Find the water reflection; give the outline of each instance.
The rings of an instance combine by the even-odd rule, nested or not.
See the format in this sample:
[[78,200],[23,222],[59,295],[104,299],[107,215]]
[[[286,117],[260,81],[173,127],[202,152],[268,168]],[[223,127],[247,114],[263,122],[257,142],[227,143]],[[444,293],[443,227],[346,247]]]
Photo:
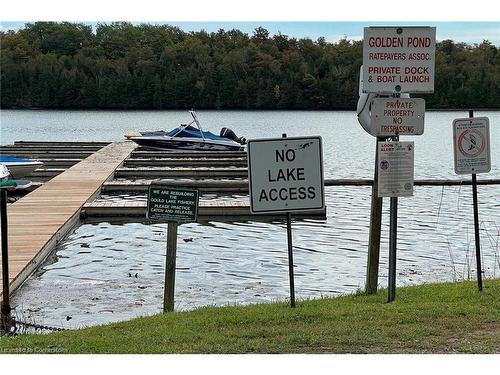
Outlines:
[[[162,308],[166,233],[166,224],[129,223],[121,225],[98,223],[82,225],[59,246],[53,259],[23,285],[13,298],[17,313],[47,324],[70,327],[98,324],[158,313]],[[176,310],[184,310],[209,305],[242,304],[286,300],[289,296],[285,222],[265,222],[226,222],[188,223],[179,227],[176,291]],[[470,189],[455,187],[417,187],[415,196],[399,200],[397,282],[399,286],[437,281],[475,278],[475,266],[471,198]],[[353,292],[364,287],[369,218],[370,187],[332,187],[326,189],[327,221],[305,220],[293,222],[294,254],[297,298],[312,298]],[[499,275],[500,212],[498,202],[499,187],[486,186],[480,188],[482,253],[485,277],[494,277]],[[383,221],[379,285],[386,286],[388,243],[388,201],[385,201]]]

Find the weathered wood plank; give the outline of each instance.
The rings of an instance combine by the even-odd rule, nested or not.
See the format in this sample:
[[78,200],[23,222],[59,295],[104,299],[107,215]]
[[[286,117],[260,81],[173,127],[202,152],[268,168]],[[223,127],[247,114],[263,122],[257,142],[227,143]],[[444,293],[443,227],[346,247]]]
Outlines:
[[108,179],[135,147],[131,141],[111,144],[101,149],[91,156],[60,174],[30,194],[22,198],[8,207],[9,232],[9,253],[11,257],[9,275],[12,290],[18,287],[43,261],[50,254],[56,243],[64,237],[74,226],[79,220],[81,206],[100,190],[101,185]]
[[115,178],[121,178],[128,177],[126,178],[139,177],[153,178],[168,177],[248,177],[248,172],[247,168],[172,168],[164,167],[166,168],[118,168],[115,173]]
[[[209,201],[200,201],[198,212],[198,216],[200,220],[209,220],[235,218],[246,220],[262,221],[273,220],[277,218],[283,218],[284,214],[275,214],[271,215],[263,214],[251,214],[248,199],[241,198],[230,201],[211,200]],[[103,217],[107,220],[115,218],[120,219],[130,219],[134,218],[135,222],[139,216],[146,221],[146,202],[122,202],[118,203],[106,202],[88,202],[82,208],[82,218],[87,219],[93,219]],[[306,213],[294,214],[294,216],[322,219],[326,218],[326,209],[324,210],[319,210]]]
[[175,158],[131,158],[124,162],[124,167],[145,167],[152,166],[150,167],[160,166],[173,167],[177,166],[190,167],[205,167],[209,166],[213,167],[236,166],[245,167],[247,166],[247,162],[246,158],[185,158],[181,159]]
[[55,146],[99,146],[104,147],[111,143],[111,142],[88,141],[79,141],[75,142],[65,141],[14,141],[14,145],[24,146],[22,145],[37,145],[50,147]]

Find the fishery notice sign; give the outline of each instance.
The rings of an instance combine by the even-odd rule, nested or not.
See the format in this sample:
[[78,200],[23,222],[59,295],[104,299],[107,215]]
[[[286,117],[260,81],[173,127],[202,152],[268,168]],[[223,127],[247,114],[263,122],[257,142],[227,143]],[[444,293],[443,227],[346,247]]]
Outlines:
[[378,161],[379,165],[378,176],[378,197],[389,197],[412,196],[414,183],[414,142],[378,142]]
[[197,221],[198,207],[199,198],[198,194],[198,190],[176,189],[162,185],[151,184],[148,191],[147,210],[147,218],[153,220],[168,222],[168,221],[177,222],[193,222]]
[[435,53],[436,27],[365,27],[364,31],[363,54],[363,93],[383,93],[387,94],[398,93],[434,93]]
[[250,207],[252,213],[289,212],[324,209],[324,190],[322,152],[322,144],[321,137],[316,137],[294,137],[286,138],[249,140],[247,146],[249,170]]
[[422,135],[424,131],[425,100],[420,98],[375,98],[372,103],[371,110],[371,126],[377,136],[406,135]]
[[466,118],[454,119],[453,124],[454,154],[454,165],[456,174],[469,174],[486,173],[491,170],[490,136],[489,131],[489,119],[486,117]]

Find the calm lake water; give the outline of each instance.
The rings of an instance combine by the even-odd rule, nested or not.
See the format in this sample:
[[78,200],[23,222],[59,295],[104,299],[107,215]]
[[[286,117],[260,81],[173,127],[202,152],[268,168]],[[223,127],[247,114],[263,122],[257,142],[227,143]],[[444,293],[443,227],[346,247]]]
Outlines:
[[[149,225],[142,223],[114,224],[103,222],[83,224],[63,241],[52,258],[12,297],[17,314],[35,321],[65,327],[92,325],[160,312],[162,305],[166,226],[162,224]],[[202,306],[276,301],[288,299],[286,227],[283,223],[247,222],[215,222],[186,224],[179,227],[176,291],[176,310],[184,310]],[[474,239],[470,186],[458,187],[416,187],[413,197],[399,199],[398,230],[398,285],[475,278]],[[328,187],[326,191],[327,221],[305,220],[293,222],[296,292],[298,299],[350,293],[364,287],[371,189],[367,187]],[[198,111],[203,128],[217,133],[223,125],[248,138],[312,135],[321,135],[323,139],[325,178],[372,178],[375,140],[359,126],[354,112],[260,111]],[[187,111],[20,111],[2,110],[0,144],[9,144],[17,140],[76,141],[112,141],[122,139],[123,134],[135,131],[168,128],[190,120]],[[468,116],[467,112],[427,112],[424,135],[400,139],[415,141],[415,179],[469,179],[454,174],[451,124],[453,119]],[[486,277],[498,277],[500,272],[500,186],[479,186],[482,256]],[[475,116],[489,116],[491,129],[492,171],[477,178],[500,178],[500,112],[478,112]],[[379,284],[384,288],[387,276],[388,230],[388,199],[384,211]],[[107,196],[99,198],[105,200],[143,200],[146,196]]]

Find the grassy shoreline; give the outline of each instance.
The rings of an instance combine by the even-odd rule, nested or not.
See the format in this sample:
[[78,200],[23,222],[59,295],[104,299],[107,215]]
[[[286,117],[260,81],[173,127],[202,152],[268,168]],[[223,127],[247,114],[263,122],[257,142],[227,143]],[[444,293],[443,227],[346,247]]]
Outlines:
[[432,284],[398,288],[396,301],[390,304],[386,303],[387,294],[385,290],[374,296],[359,294],[339,297],[300,301],[295,309],[290,309],[286,303],[275,303],[244,306],[208,307],[186,312],[179,312],[135,319],[130,321],[83,329],[45,335],[29,335],[10,338],[0,337],[0,353],[500,353],[500,280],[485,280],[485,290],[479,293],[475,282]]

